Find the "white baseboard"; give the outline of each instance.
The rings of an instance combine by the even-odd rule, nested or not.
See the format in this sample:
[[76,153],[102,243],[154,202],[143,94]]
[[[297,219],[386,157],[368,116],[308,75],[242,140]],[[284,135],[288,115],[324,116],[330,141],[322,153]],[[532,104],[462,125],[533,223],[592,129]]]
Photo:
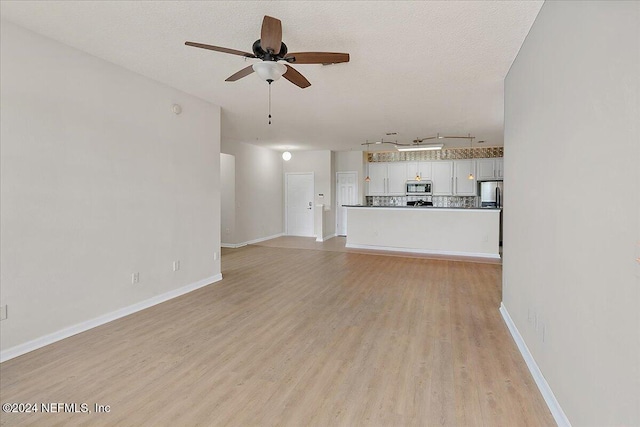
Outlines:
[[385,251],[399,252],[423,254],[468,257],[492,259],[500,259],[500,254],[480,253],[463,252],[451,251],[439,251],[423,249],[403,248],[382,246],[366,245],[354,244],[348,243],[344,246],[347,248],[361,249]]
[[221,247],[226,248],[237,248],[241,247],[246,246],[246,243],[240,243],[236,244],[228,243],[221,243]]
[[264,241],[269,240],[280,237],[284,235],[284,233],[279,233],[277,234],[260,238],[244,242],[246,245],[258,243]]
[[77,324],[43,336],[0,352],[0,363],[61,340],[104,324],[177,297],[213,283],[222,280],[222,274],[219,273],[215,275],[196,282],[150,298],[134,304],[106,314]]
[[334,234],[330,234],[326,236],[322,237],[316,237],[316,242],[323,242],[328,240],[336,236],[335,232]]
[[274,235],[263,237],[256,239],[235,244],[229,243],[221,243],[221,247],[230,248],[237,248],[252,244],[258,243],[264,241],[273,239],[284,235],[284,233],[279,233]]
[[551,413],[559,427],[571,427],[571,425],[550,387],[534,359],[521,335],[503,303],[500,306],[500,311],[504,320],[526,363],[528,368],[532,375]]

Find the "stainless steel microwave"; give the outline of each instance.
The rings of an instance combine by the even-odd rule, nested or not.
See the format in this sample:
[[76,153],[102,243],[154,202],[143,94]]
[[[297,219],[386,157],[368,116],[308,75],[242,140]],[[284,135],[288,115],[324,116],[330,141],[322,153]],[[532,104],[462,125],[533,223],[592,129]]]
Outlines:
[[422,180],[418,181],[416,180],[406,181],[406,196],[415,195],[432,195],[432,181],[428,181]]

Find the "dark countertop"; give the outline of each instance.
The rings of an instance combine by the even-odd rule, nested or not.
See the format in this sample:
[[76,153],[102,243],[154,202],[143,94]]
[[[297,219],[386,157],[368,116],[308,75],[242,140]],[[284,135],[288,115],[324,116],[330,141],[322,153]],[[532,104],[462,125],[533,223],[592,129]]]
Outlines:
[[424,206],[378,206],[356,205],[343,205],[343,207],[354,208],[382,208],[405,209],[409,209],[416,210],[420,209],[441,210],[445,209],[458,210],[468,210],[491,211],[499,211],[503,208],[479,208],[475,207],[471,208],[463,207],[446,207]]

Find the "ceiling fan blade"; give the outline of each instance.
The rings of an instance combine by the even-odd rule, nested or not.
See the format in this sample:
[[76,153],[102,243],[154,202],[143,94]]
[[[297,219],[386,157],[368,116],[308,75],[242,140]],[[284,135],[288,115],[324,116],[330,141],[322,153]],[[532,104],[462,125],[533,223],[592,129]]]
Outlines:
[[300,52],[298,53],[288,53],[284,59],[296,64],[328,64],[349,62],[350,58],[348,53],[311,52]]
[[187,41],[185,45],[199,48],[211,50],[226,53],[242,56],[250,58],[257,58],[254,54],[242,51],[222,47]]
[[227,78],[225,81],[236,81],[244,77],[245,77],[254,72],[253,65],[250,65],[246,67]]
[[282,40],[282,28],[281,21],[275,18],[265,15],[263,20],[261,32],[261,39],[260,44],[263,50],[270,51],[277,55],[280,51]]
[[286,64],[287,70],[283,75],[283,77],[301,88],[305,88],[310,86],[311,84],[305,77],[296,70],[290,66]]

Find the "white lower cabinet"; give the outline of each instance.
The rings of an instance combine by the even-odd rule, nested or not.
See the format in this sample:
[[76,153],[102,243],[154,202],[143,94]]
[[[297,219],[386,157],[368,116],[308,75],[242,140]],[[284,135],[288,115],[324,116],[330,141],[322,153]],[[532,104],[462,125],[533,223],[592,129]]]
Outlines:
[[[475,180],[476,172],[476,164],[475,160],[456,160],[454,167],[454,194],[458,196],[476,196],[476,178]],[[473,179],[469,179],[469,175],[473,175]]]
[[453,195],[453,161],[434,161],[432,164],[433,195]]

